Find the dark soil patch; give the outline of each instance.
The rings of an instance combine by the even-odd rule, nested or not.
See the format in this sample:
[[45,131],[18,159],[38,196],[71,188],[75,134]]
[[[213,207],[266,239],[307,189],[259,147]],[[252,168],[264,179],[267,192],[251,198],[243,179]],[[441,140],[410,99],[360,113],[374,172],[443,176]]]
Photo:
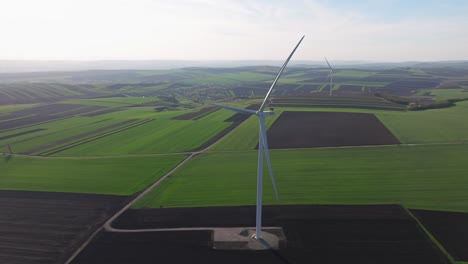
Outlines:
[[331,107],[354,108],[375,109],[396,110],[401,111],[406,109],[403,106],[390,102],[385,101],[367,92],[360,92],[344,91],[338,90],[333,93],[331,97],[328,92],[315,93],[301,96],[286,96],[276,97],[272,99],[272,106],[277,107]]
[[463,87],[456,83],[450,82],[444,82],[440,83],[436,88],[439,89],[459,89],[463,88]]
[[292,148],[328,147],[347,146],[374,145],[387,145],[400,143],[396,137],[372,114],[352,113],[326,112],[283,112],[268,130],[267,135],[269,142],[269,147],[273,149]]
[[204,116],[209,113],[213,112],[219,109],[219,108],[215,106],[211,106],[209,107],[205,107],[197,111],[193,112],[191,112],[174,117],[171,119],[180,120],[195,120],[200,118]]
[[278,93],[283,94],[285,92],[292,90],[294,90],[300,86],[299,84],[277,84],[274,89],[274,90],[280,92]]
[[452,257],[459,261],[468,261],[468,213],[421,210],[416,210],[412,209],[411,211],[434,237],[439,241]]
[[40,131],[45,130],[44,128],[37,128],[39,129],[34,129],[21,132],[5,136],[0,137],[0,140],[2,140],[16,137]]
[[362,91],[362,86],[358,85],[341,85],[339,89],[341,91],[347,91],[358,92]]
[[[72,104],[48,104],[50,105],[45,105],[17,111],[8,114],[2,115],[2,119],[6,121],[0,123],[0,131],[5,130],[3,131],[10,130],[21,127],[30,126],[41,123],[43,123],[65,118],[74,114],[71,111],[79,110],[77,109],[86,107],[82,105]],[[66,112],[70,112],[72,114],[67,114]],[[28,116],[24,118],[19,118],[24,116]],[[19,119],[12,119],[17,118]],[[11,119],[13,120],[6,120]]]
[[425,89],[436,88],[440,84],[440,80],[430,79],[407,79],[395,81],[378,90],[380,92],[387,93],[391,94],[404,96],[408,96],[413,94],[420,89]]
[[[264,206],[264,226],[282,226],[288,240],[276,251],[236,251],[211,249],[211,231],[160,232],[142,233],[102,233],[75,259],[74,264],[111,263],[181,263],[322,263],[396,264],[416,264],[449,263],[439,250],[435,247],[405,210],[398,206],[315,206],[300,205],[296,206]],[[156,227],[205,226],[206,227],[253,226],[255,221],[255,207],[251,206],[234,207],[186,208],[129,210],[121,216],[116,226],[129,228]]]
[[94,112],[83,114],[81,115],[87,117],[92,117],[109,113],[120,111],[123,110],[120,108],[108,108],[100,110]]
[[66,117],[70,116],[79,115],[95,111],[102,110],[107,110],[107,108],[106,107],[98,106],[86,106],[79,108],[57,114],[57,116],[62,116]]
[[123,88],[142,88],[151,87],[159,84],[157,83],[117,83],[119,84],[114,84],[107,86],[106,85],[106,90],[113,90],[111,91],[119,90]]
[[35,263],[60,264],[64,262],[109,216],[122,206],[126,197],[122,196],[61,193],[14,191],[0,191],[0,263]]
[[295,94],[310,94],[312,92],[317,90],[321,85],[311,84],[304,84],[299,88],[294,91]]
[[102,95],[103,93],[92,86],[86,85],[77,85],[54,83],[10,82],[12,83],[4,83],[0,84],[0,105],[7,104],[43,103],[49,103],[69,99],[90,98],[96,96]]

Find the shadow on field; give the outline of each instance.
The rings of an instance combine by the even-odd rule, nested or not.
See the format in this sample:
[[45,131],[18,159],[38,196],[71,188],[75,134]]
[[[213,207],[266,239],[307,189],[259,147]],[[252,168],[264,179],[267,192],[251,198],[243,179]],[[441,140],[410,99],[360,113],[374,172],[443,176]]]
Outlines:
[[13,155],[7,154],[5,155],[4,156],[4,161],[7,163],[13,159]]

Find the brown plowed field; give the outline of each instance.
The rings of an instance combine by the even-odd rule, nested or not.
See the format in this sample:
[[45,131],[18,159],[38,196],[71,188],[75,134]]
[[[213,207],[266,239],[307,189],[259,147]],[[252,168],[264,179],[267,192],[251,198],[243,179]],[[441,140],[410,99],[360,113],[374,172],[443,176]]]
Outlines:
[[429,231],[457,261],[468,261],[468,213],[437,211],[421,210],[411,210],[411,211]]
[[121,206],[125,196],[56,193],[44,192],[9,191],[0,191],[0,263],[13,264],[43,263],[48,264],[62,264],[107,218]]
[[194,112],[191,112],[174,117],[171,119],[180,120],[191,120],[191,119],[195,120],[200,118],[206,115],[219,109],[219,108],[215,106],[210,106],[212,107],[206,107]]
[[349,146],[372,145],[383,145],[398,144],[401,142],[372,114],[330,112],[283,112],[268,130],[267,135],[269,143],[269,147],[273,149],[294,148],[326,147]]
[[344,108],[352,108],[375,109],[395,110],[402,111],[406,110],[404,106],[383,100],[383,99],[367,92],[342,91],[341,89],[333,92],[333,96],[331,96],[326,92],[319,92],[308,95],[296,96],[282,96],[273,98],[271,106],[276,107],[331,107],[335,108],[339,107]]
[[107,108],[99,106],[87,106],[76,104],[49,104],[21,110],[6,114],[2,115],[0,118],[0,131],[5,130],[5,131],[21,127],[31,126],[31,125],[48,122],[73,116],[99,110],[103,110]]
[[92,117],[109,113],[120,111],[123,109],[119,108],[107,108],[105,109],[99,110],[94,112],[83,114],[80,116],[91,117]]
[[[72,264],[119,263],[145,264],[150,263],[206,263],[237,263],[247,264],[252,263],[308,263],[405,264],[426,264],[449,263],[439,250],[432,244],[415,222],[400,206],[393,205],[381,206],[316,206],[299,205],[295,206],[264,206],[264,226],[282,226],[288,240],[276,251],[243,251],[215,250],[211,249],[211,231],[203,231],[132,233],[114,233],[104,232],[97,236],[75,260]],[[120,219],[116,226],[130,228],[155,227],[177,227],[188,226],[201,227],[253,226],[255,221],[255,207],[251,206],[234,207],[184,208],[135,210],[129,210]]]
[[34,129],[21,132],[5,136],[0,137],[0,141],[1,140],[12,138],[19,136],[20,136],[33,133],[36,132],[46,130],[43,128],[36,128],[38,129]]

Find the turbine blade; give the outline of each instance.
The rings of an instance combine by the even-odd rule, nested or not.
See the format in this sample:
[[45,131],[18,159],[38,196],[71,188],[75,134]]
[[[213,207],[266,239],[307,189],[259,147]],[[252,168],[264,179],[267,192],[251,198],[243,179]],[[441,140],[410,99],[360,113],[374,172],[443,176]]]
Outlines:
[[[260,116],[260,122],[261,140],[265,156],[267,163],[268,169],[276,199],[277,201],[279,198],[278,191],[272,169],[268,146],[267,140],[266,131],[264,123],[264,118]],[[260,146],[260,141],[259,143],[259,148]]]
[[333,71],[333,69],[330,64],[326,57],[325,56],[326,63],[327,63],[329,68],[330,68],[331,71]]
[[243,114],[247,114],[251,115],[252,114],[256,114],[256,111],[247,109],[239,108],[228,106],[217,104],[214,103],[212,104],[222,108],[233,111]]
[[261,105],[259,109],[259,111],[263,111],[263,110],[270,95],[277,82],[280,77],[282,73],[286,67],[289,61],[295,52],[298,47],[301,43],[305,36],[306,35],[304,35],[297,44],[284,63],[280,69],[277,75],[267,93],[262,104]]

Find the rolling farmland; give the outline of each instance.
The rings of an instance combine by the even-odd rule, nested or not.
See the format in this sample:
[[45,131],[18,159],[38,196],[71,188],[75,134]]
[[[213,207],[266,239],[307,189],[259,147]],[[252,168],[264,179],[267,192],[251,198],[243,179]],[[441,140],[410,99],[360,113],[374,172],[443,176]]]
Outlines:
[[[130,229],[144,223],[151,227],[165,214],[173,228],[182,220],[191,225],[205,225],[215,218],[235,226],[233,212],[242,212],[245,223],[251,222],[255,199],[256,149],[258,142],[258,124],[256,119],[217,108],[210,103],[217,102],[256,110],[277,69],[269,66],[230,68],[190,68],[162,71],[101,71],[16,74],[0,74],[0,172],[0,204],[22,203],[22,207],[3,206],[2,230],[12,230],[0,235],[0,263],[28,256],[24,263],[39,261],[61,263],[118,209],[190,155],[189,161],[160,183],[117,220],[116,225],[126,223]],[[405,101],[416,104],[468,98],[468,73],[461,70],[422,68],[370,69],[337,69],[332,96],[328,96],[325,68],[292,68],[286,71],[271,99],[269,107],[274,107],[276,114],[265,119],[271,148],[283,148],[271,151],[273,167],[280,194],[280,201],[275,201],[269,180],[265,177],[265,199],[267,215],[276,217],[271,224],[283,226],[289,237],[289,250],[282,251],[291,262],[296,254],[304,254],[303,246],[325,245],[344,256],[357,257],[352,251],[342,251],[341,242],[370,254],[369,263],[374,263],[372,255],[393,254],[397,263],[449,263],[420,228],[437,235],[456,260],[465,260],[465,255],[459,253],[466,242],[433,227],[433,211],[457,212],[463,216],[468,212],[467,199],[468,182],[465,176],[468,135],[468,102],[455,101],[455,106],[431,110],[411,111]],[[92,243],[91,251],[77,258],[77,263],[102,263],[101,256],[114,252],[117,244],[138,248],[139,243],[160,245],[160,241],[170,241],[170,247],[188,246],[187,256],[210,243],[211,233],[179,233],[194,243],[172,241],[168,236],[121,234],[102,231]],[[309,240],[287,222],[310,223],[300,228],[318,224],[321,228],[308,231],[311,237],[319,231],[330,237],[329,244]],[[227,219],[220,215],[200,221],[199,209],[216,215],[213,210],[225,210]],[[330,225],[326,210],[337,212],[343,217]],[[418,224],[411,212],[429,211]],[[356,234],[348,231],[355,228],[364,236],[352,241]],[[49,207],[57,208],[49,214],[39,213]],[[390,147],[367,146],[376,144],[397,144]],[[376,220],[373,213],[382,213],[385,217]],[[454,223],[464,230],[465,226],[456,218]],[[376,247],[368,248],[368,240],[374,240]],[[303,205],[303,215],[293,215]],[[316,259],[321,261],[331,257],[324,255]],[[115,263],[127,260],[116,257]],[[385,246],[391,240],[395,247]],[[14,215],[22,215],[19,223]],[[308,218],[316,213],[321,217]],[[76,217],[75,223],[66,221]],[[46,227],[40,222],[51,222]]]
[[[194,101],[214,99],[220,99],[228,97],[250,97],[261,96],[277,71],[277,67],[263,66],[250,66],[233,68],[188,68],[171,70],[151,71],[139,71],[135,70],[121,71],[102,71],[39,73],[0,74],[0,93],[5,96],[1,96],[0,105],[16,103],[39,102],[54,102],[67,99],[72,99],[116,96],[127,97],[164,97],[189,98]],[[336,69],[335,74],[334,91],[337,95],[358,92],[379,92],[416,97],[423,91],[429,89],[439,90],[448,87],[460,89],[465,92],[467,86],[468,74],[465,69],[454,67],[450,68],[439,67],[433,68],[401,67],[394,69]],[[287,69],[273,94],[274,96],[293,95],[309,95],[328,91],[326,76],[329,72],[324,68],[307,68],[293,67]]]

